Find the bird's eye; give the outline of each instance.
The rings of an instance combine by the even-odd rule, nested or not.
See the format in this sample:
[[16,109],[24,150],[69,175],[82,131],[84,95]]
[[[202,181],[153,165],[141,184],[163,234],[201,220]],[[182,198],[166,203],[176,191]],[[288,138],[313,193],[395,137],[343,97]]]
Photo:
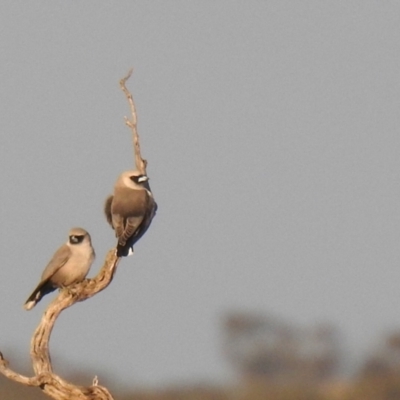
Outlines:
[[70,243],[72,244],[76,244],[82,242],[83,238],[83,236],[79,235],[71,235],[69,239],[70,239]]

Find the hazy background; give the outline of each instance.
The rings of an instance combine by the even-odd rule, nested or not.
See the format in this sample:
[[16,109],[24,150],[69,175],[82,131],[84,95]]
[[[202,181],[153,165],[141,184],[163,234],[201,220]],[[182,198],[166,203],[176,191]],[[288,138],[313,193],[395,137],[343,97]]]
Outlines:
[[99,295],[64,312],[56,325],[50,344],[56,371],[64,364],[85,366],[95,374],[118,377],[123,384],[156,385],[175,382],[226,381],[233,378],[221,350],[220,318],[227,310],[254,310],[277,315],[301,325],[327,320],[339,328],[357,354],[369,349],[384,330],[400,327],[399,299],[400,295],[400,157],[400,4],[395,1],[165,1],[5,2],[0,14],[0,180],[1,190],[0,347],[14,365],[19,359],[28,366],[30,338],[51,295],[29,313],[21,308],[54,251],[66,240],[68,228],[78,225],[90,230],[98,257],[90,275],[96,274],[107,250],[114,245],[114,236],[103,216],[102,206],[118,174],[133,165],[131,138],[122,118],[130,112],[118,83],[132,65],[136,69],[128,85],[136,100],[143,156],[149,160],[148,172],[159,210],[151,228],[137,246],[135,256],[123,260],[110,287]]

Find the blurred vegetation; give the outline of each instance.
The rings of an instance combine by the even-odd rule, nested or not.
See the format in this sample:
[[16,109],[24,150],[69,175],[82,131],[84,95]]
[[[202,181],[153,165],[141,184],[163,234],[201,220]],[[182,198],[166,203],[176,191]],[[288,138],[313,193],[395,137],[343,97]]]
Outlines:
[[[110,389],[116,400],[400,400],[400,332],[393,332],[383,337],[380,343],[366,355],[358,370],[353,372],[352,378],[339,378],[344,375],[341,370],[343,350],[341,346],[342,341],[336,329],[326,324],[312,327],[302,328],[263,315],[244,313],[234,313],[225,316],[222,322],[222,333],[223,351],[237,375],[237,379],[228,386],[217,387],[202,385],[190,387],[186,386],[160,389],[123,389],[112,379],[101,379],[101,383]],[[22,399],[39,400],[47,399],[38,388],[25,387],[0,376],[0,400],[18,400]],[[70,374],[60,373],[67,380],[80,385],[90,385],[93,378],[91,374],[83,371]],[[17,371],[21,369],[16,366]],[[119,387],[119,391],[114,388]]]
[[[134,390],[124,393],[113,392],[114,398],[118,400],[400,400],[400,375],[383,377],[358,379],[352,382],[334,382],[320,386],[306,386],[298,384],[276,385],[269,383],[256,382],[236,385],[223,388],[207,387],[179,388],[159,390]],[[23,399],[36,400],[49,399],[37,388],[30,388],[19,385],[0,377],[0,400],[19,400]]]

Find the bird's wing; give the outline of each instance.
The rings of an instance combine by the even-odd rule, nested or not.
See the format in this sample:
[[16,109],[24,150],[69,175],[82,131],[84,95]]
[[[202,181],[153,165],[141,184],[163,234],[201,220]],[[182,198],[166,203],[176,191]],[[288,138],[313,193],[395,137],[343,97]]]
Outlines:
[[140,227],[135,234],[135,236],[132,245],[138,241],[146,232],[150,225],[156,213],[158,207],[157,204],[151,196],[149,199],[150,205],[148,211],[145,215],[142,222]]
[[70,247],[66,244],[62,245],[55,253],[42,273],[41,282],[47,281],[49,279],[67,262],[71,255],[71,251]]
[[151,204],[149,208],[147,213],[144,215],[140,224],[135,230],[132,236],[129,237],[124,244],[120,245],[120,254],[124,255],[128,255],[129,249],[133,249],[134,244],[145,234],[151,223],[153,218],[155,215],[158,207],[156,203],[153,198],[150,198]]
[[127,241],[130,238],[135,235],[136,235],[138,228],[141,224],[145,216],[141,215],[139,216],[132,216],[127,218],[125,224],[124,230],[122,234],[118,239],[119,239],[119,243],[124,245]]
[[104,211],[107,221],[111,226],[113,228],[112,220],[112,216],[111,207],[114,195],[111,195],[107,197],[107,198],[104,205]]
[[158,206],[154,199],[155,198],[151,198],[153,203],[151,215],[151,219],[155,216],[158,209]]

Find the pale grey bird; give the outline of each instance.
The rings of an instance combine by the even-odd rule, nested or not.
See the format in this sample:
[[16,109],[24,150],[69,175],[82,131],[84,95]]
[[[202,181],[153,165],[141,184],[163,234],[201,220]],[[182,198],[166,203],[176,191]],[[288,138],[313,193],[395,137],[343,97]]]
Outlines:
[[124,171],[118,178],[114,187],[114,195],[110,196],[106,199],[104,211],[108,222],[115,231],[116,237],[118,238],[117,253],[118,257],[131,255],[133,251],[133,246],[143,235],[147,230],[151,223],[157,209],[157,205],[154,199],[148,182],[149,178],[136,170]]
[[69,231],[69,236],[68,241],[57,250],[43,272],[40,282],[24,304],[25,310],[30,310],[41,300],[43,296],[53,291],[57,288],[62,288],[83,281],[89,271],[96,254],[91,243],[91,238],[88,232],[81,228],[74,228]]

